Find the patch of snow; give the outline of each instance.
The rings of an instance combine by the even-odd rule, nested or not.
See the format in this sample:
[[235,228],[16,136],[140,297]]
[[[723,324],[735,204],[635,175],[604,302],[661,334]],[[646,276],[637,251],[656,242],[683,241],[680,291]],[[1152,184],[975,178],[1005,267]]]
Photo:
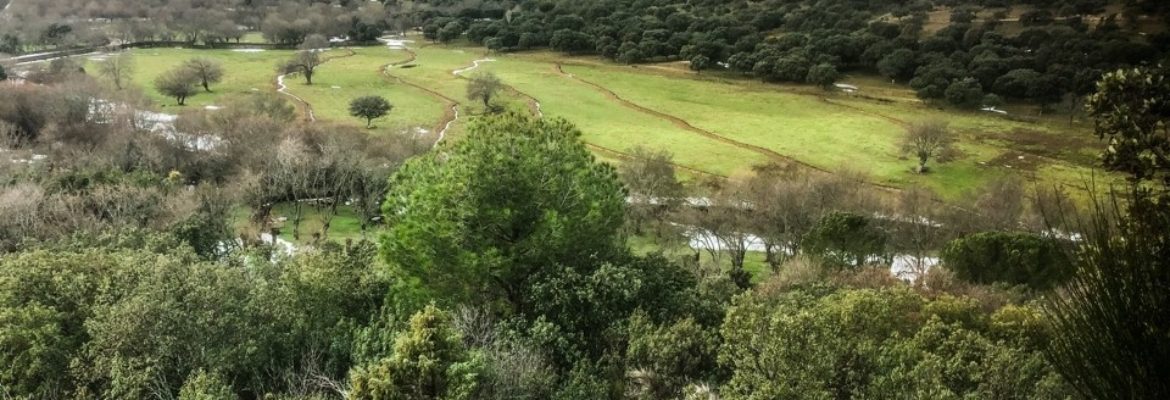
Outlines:
[[909,255],[894,255],[890,268],[891,274],[896,278],[909,282],[913,282],[925,274],[932,268],[939,264],[939,259],[935,257],[917,257]]
[[339,86],[333,85],[335,86],[331,86],[331,89],[341,89],[341,87]]
[[204,107],[204,109],[210,111],[215,111],[220,110],[223,108],[222,107],[214,105],[208,105]]
[[996,114],[1007,115],[1008,113],[1009,112],[1002,110],[995,108],[997,107],[992,107],[988,106],[990,107],[984,107],[980,109],[982,111],[987,112],[998,113]]
[[433,147],[438,145],[445,137],[446,133],[454,122],[458,120],[459,116],[459,112],[458,105],[452,105],[452,110],[454,114],[454,118],[447,122],[444,127],[439,133],[438,137],[433,145]]
[[[305,100],[289,92],[288,91],[288,87],[285,85],[284,81],[288,74],[282,74],[277,77],[278,92],[286,95],[304,104],[309,104]],[[316,122],[315,113],[311,107],[306,107],[308,111],[308,115],[310,122]]]
[[[714,250],[721,251],[727,249],[722,241],[710,232],[697,228],[693,228],[688,230],[686,234],[688,238],[688,246],[697,250]],[[743,234],[746,251],[761,252],[765,251],[765,245],[763,239],[757,236],[750,234]]]
[[452,71],[452,74],[457,76],[465,72],[473,70],[479,67],[481,63],[486,62],[492,62],[497,60],[489,58],[483,58],[485,59],[474,60],[471,66],[456,70]]
[[859,90],[859,87],[853,85],[840,83],[833,84],[836,88],[848,91],[855,91]]
[[258,53],[267,51],[266,49],[250,48],[244,48],[240,49],[233,49],[232,52],[249,53]]
[[393,49],[407,49],[409,43],[413,43],[415,41],[410,40],[392,37],[385,37],[381,38],[376,39],[385,44],[388,48]]

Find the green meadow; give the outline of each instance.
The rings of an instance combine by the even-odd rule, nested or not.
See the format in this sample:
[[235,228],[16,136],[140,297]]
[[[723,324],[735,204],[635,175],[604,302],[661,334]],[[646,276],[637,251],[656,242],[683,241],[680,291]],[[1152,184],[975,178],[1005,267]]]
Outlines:
[[[908,88],[866,76],[847,76],[844,81],[861,87],[856,95],[804,86],[766,84],[727,73],[694,74],[677,62],[629,67],[589,57],[568,57],[547,52],[488,54],[480,47],[430,44],[418,38],[409,50],[377,46],[330,50],[310,86],[297,75],[286,78],[287,91],[309,103],[319,121],[360,126],[365,122],[348,115],[348,103],[358,96],[376,95],[385,97],[395,106],[388,116],[375,121],[371,134],[436,132],[453,117],[449,105],[458,104],[459,115],[447,133],[456,141],[468,121],[485,111],[480,103],[466,99],[467,79],[482,72],[496,73],[507,87],[496,100],[507,109],[540,112],[547,117],[562,117],[580,128],[583,138],[605,162],[621,162],[629,150],[638,146],[669,151],[687,178],[699,172],[723,177],[747,174],[753,166],[776,162],[793,162],[827,172],[854,171],[864,173],[872,183],[894,187],[925,186],[951,200],[998,177],[1014,173],[1041,184],[1079,186],[1094,174],[1095,155],[1100,147],[1087,124],[1060,116],[1036,116],[1026,108],[1007,107],[1012,115],[942,109],[919,102]],[[156,92],[151,84],[157,76],[190,58],[205,57],[222,62],[227,72],[223,82],[189,100],[187,109],[222,104],[224,97],[259,91],[276,92],[276,65],[293,54],[290,50],[253,52],[161,48],[131,50],[137,67],[133,80],[162,111],[174,111],[174,101]],[[932,162],[930,174],[911,173],[914,162],[903,155],[900,146],[905,124],[933,119],[946,120],[957,133],[956,155],[946,162]],[[468,70],[479,59],[479,66]]]

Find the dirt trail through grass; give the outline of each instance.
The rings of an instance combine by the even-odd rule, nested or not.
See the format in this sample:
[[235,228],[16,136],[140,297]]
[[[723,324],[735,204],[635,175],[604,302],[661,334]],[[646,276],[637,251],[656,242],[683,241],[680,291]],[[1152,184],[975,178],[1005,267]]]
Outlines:
[[404,79],[399,76],[389,73],[392,68],[408,64],[417,60],[417,53],[409,48],[403,47],[398,49],[407,52],[408,56],[406,59],[398,61],[382,66],[379,71],[379,75],[384,79],[389,80],[393,79],[400,83],[407,85],[420,90],[444,102],[446,111],[444,112],[443,116],[436,124],[433,131],[437,132],[438,136],[435,142],[435,146],[444,139],[447,131],[450,127],[458,118],[458,101],[447,96],[435,90]]
[[774,151],[758,146],[737,141],[710,131],[698,128],[678,117],[645,107],[624,99],[611,90],[593,82],[578,77],[573,74],[565,72],[560,63],[554,63],[554,70],[561,75],[590,86],[604,93],[607,97],[625,107],[669,121],[680,128],[724,143],[762,154],[772,160],[784,164],[796,164],[824,172],[827,171],[780,154]]
[[[311,104],[302,98],[290,92],[288,87],[284,82],[285,78],[296,73],[287,73],[276,76],[276,82],[277,92],[285,95],[293,99],[297,103],[299,108],[305,116],[307,121],[312,122],[316,122],[315,114]],[[320,63],[323,64],[335,59],[354,56],[356,53],[351,49],[343,49],[348,53],[341,55],[327,58]]]
[[[557,74],[585,84],[603,93],[608,98],[625,107],[669,121],[680,128],[703,136],[718,141],[760,154],[782,165],[794,165],[823,174],[832,175],[832,171],[792,158],[760,146],[738,141],[711,131],[701,129],[678,117],[639,105],[623,98],[611,90],[596,83],[583,79],[563,70],[561,63],[554,63],[553,67]],[[896,192],[902,190],[894,186],[871,182],[861,182],[882,190]],[[840,105],[836,103],[823,99],[831,104]]]

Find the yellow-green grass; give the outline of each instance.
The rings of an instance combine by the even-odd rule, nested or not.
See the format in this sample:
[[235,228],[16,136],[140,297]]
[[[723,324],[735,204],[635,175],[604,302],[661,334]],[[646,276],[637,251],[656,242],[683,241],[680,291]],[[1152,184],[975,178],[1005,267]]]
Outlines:
[[[173,112],[178,109],[202,108],[209,105],[219,105],[225,97],[260,91],[275,92],[276,64],[293,55],[291,51],[242,52],[227,50],[207,50],[164,48],[146,48],[127,51],[133,58],[134,66],[133,83],[143,89],[145,93],[153,102],[169,112]],[[223,81],[211,86],[212,93],[202,92],[188,99],[185,107],[178,107],[174,99],[163,95],[156,90],[153,83],[157,77],[179,66],[184,62],[195,57],[208,58],[220,62],[225,70]]]
[[[603,86],[634,103],[685,119],[693,125],[738,141],[763,147],[829,171],[860,170],[879,183],[901,186],[916,184],[932,188],[945,197],[952,198],[1014,169],[1024,168],[1043,181],[1067,183],[1090,173],[1092,147],[1078,137],[1089,138],[1092,134],[1077,127],[1061,130],[1048,119],[1035,123],[1011,121],[996,115],[937,110],[920,104],[872,101],[838,94],[782,91],[772,86],[747,81],[733,82],[687,79],[628,68],[589,65],[565,65],[565,71]],[[933,165],[931,174],[920,175],[910,172],[914,162],[903,157],[899,148],[906,122],[938,118],[947,121],[959,132],[958,157],[951,162]],[[1017,142],[1014,136],[1027,136],[1031,144]],[[1039,168],[1056,163],[1060,168]]]
[[[462,133],[471,116],[483,112],[478,104],[466,100],[466,89],[467,81],[453,74],[453,70],[461,69],[471,65],[473,61],[483,57],[482,51],[472,48],[437,46],[422,46],[411,49],[417,54],[417,59],[413,62],[393,67],[385,72],[390,75],[431,90],[460,105],[460,118],[452,125],[447,135],[456,136]],[[425,95],[437,101],[442,101],[437,95],[420,92],[420,96]]]
[[[293,237],[294,228],[293,219],[295,212],[291,203],[282,203],[275,206],[272,211],[272,218],[277,219],[283,217],[287,219],[278,226],[280,238],[299,244],[313,243],[314,234],[320,234],[324,225],[325,212],[328,210],[309,205],[302,205],[302,220],[299,227],[299,239]],[[362,237],[359,217],[352,207],[346,206],[340,206],[337,214],[331,219],[327,239],[340,242],[349,239],[358,239]],[[377,238],[376,226],[371,226],[366,238]]]
[[261,32],[252,31],[244,34],[241,38],[240,43],[268,43]]
[[497,61],[483,64],[481,68],[497,74],[503,82],[538,100],[546,117],[561,117],[575,124],[583,133],[583,141],[605,148],[624,152],[637,146],[671,151],[677,163],[710,173],[729,175],[767,161],[762,155],[705,137],[678,127],[667,120],[625,107],[589,86],[557,73],[553,64],[519,57],[496,56]]
[[360,96],[376,95],[387,98],[394,107],[388,116],[374,121],[375,132],[415,132],[416,127],[432,132],[445,113],[445,103],[422,90],[383,76],[382,67],[408,58],[408,54],[400,50],[391,50],[384,47],[353,48],[354,56],[334,58],[322,65],[315,76],[313,85],[306,85],[303,80],[285,80],[290,92],[304,99],[312,105],[316,116],[319,120],[364,125],[365,121],[351,116],[348,111],[349,102]]

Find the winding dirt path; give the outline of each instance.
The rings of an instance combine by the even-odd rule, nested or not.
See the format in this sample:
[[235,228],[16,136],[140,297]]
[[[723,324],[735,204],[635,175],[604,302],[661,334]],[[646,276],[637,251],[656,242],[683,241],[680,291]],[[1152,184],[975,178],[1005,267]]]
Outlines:
[[[711,139],[763,155],[769,159],[782,165],[794,165],[827,175],[832,175],[833,171],[807,163],[760,146],[738,141],[711,131],[701,129],[678,117],[642,106],[623,98],[611,90],[596,83],[586,80],[564,71],[561,63],[553,63],[554,70],[557,74],[588,85],[601,92],[608,98],[628,108],[669,121],[678,127]],[[894,186],[873,182],[865,181],[861,183],[886,191],[899,192],[902,190]]]
[[395,67],[411,63],[417,60],[417,53],[409,48],[403,47],[394,50],[400,50],[404,51],[409,55],[406,59],[398,61],[382,66],[378,72],[383,79],[390,80],[394,80],[398,82],[422,91],[442,101],[445,105],[445,111],[443,116],[432,129],[438,136],[434,145],[437,146],[445,137],[452,124],[459,118],[458,106],[460,102],[428,87],[406,80],[396,75],[391,74],[390,70]]
[[[298,105],[298,109],[301,109],[308,122],[316,122],[315,114],[311,104],[306,100],[290,92],[288,87],[284,82],[286,77],[297,74],[298,73],[288,73],[276,76],[276,82],[277,92],[292,98]],[[350,57],[357,54],[351,49],[345,47],[346,54],[330,57],[323,60],[322,65],[334,59]]]
[[459,76],[464,73],[478,68],[482,63],[487,62],[492,62],[497,61],[494,59],[485,57],[485,58],[478,59],[472,61],[472,65],[468,66],[468,67],[456,69],[450,72],[454,75]]
[[716,133],[696,127],[681,118],[642,106],[623,98],[611,90],[593,82],[586,80],[564,71],[560,63],[554,63],[554,70],[560,75],[588,85],[601,92],[608,98],[630,109],[662,119],[669,121],[678,127],[701,136],[763,155],[772,160],[784,164],[795,164],[823,172],[829,171],[800,161],[763,147],[738,141]]

